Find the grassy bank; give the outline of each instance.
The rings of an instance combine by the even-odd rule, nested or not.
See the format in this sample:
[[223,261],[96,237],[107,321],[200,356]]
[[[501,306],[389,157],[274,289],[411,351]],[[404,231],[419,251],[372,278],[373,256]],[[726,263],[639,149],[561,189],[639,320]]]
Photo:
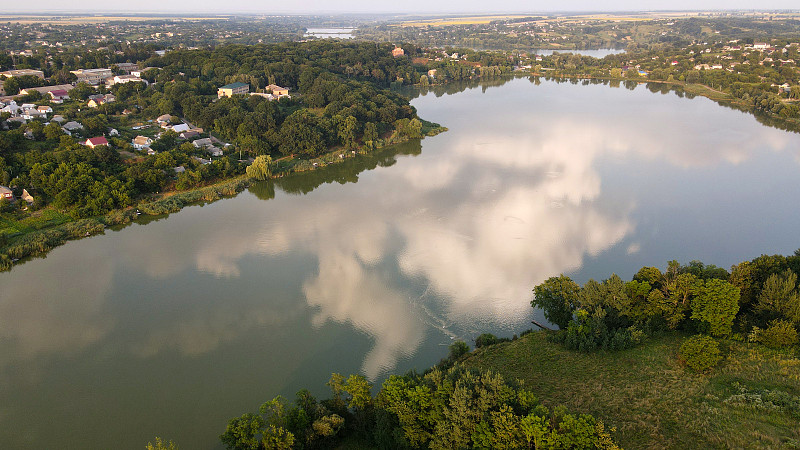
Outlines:
[[[589,413],[605,421],[606,425],[618,429],[613,435],[623,448],[800,448],[800,361],[795,353],[771,350],[757,345],[731,341],[722,342],[727,354],[720,365],[706,375],[692,373],[682,367],[676,355],[685,335],[673,334],[653,339],[637,348],[613,353],[603,352],[588,354],[571,351],[547,340],[547,332],[534,332],[514,341],[478,349],[467,356],[463,363],[468,367],[497,371],[505,377],[519,379],[549,406],[563,404],[570,410]],[[795,408],[776,408],[767,404],[769,396],[776,396],[794,401]]]
[[[27,258],[43,256],[52,249],[72,240],[102,233],[107,227],[124,225],[131,222],[141,215],[148,216],[157,216],[177,212],[190,205],[210,202],[235,195],[243,190],[249,185],[250,181],[246,175],[240,175],[213,184],[185,191],[175,191],[167,192],[142,200],[134,207],[114,211],[104,216],[82,219],[78,220],[69,215],[50,207],[37,211],[26,217],[18,219],[0,215],[0,271],[10,270],[16,262]],[[280,177],[290,173],[313,170],[382,148],[410,140],[394,134],[378,140],[372,149],[361,147],[348,151],[335,149],[312,160],[285,158],[278,162],[273,178]],[[423,120],[422,136],[432,136],[448,130],[440,125]]]

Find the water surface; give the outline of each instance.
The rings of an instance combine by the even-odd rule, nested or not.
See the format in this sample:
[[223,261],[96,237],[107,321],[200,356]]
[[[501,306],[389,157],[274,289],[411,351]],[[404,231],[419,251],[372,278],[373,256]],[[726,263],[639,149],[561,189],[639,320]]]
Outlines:
[[412,101],[422,117],[448,126],[449,132],[312,173],[257,185],[234,198],[189,208],[163,219],[71,243],[0,275],[0,448],[141,448],[156,436],[175,440],[182,448],[215,449],[227,419],[256,409],[260,402],[307,387],[322,398],[331,372],[361,373],[378,382],[390,373],[425,368],[444,357],[453,339],[470,340],[483,331],[508,337],[530,327],[530,319],[542,317],[528,306],[533,285],[564,272],[580,282],[615,272],[628,279],[642,266],[697,259],[724,267],[763,253],[792,253],[799,245],[800,214],[792,199],[800,198],[798,135],[760,125],[753,117],[703,99],[655,93],[641,86],[630,89],[519,79],[461,89],[456,85],[436,88]]

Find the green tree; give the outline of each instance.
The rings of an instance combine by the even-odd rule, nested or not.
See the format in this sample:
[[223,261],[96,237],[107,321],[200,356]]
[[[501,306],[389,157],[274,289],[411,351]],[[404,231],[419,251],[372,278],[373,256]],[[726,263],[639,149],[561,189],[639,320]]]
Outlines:
[[159,437],[155,437],[156,444],[148,443],[145,450],[178,450],[178,447],[173,441],[165,442]]
[[800,325],[800,295],[797,290],[797,275],[788,268],[783,273],[770,275],[765,282],[757,301],[756,310],[764,315],[768,320],[778,318],[782,318],[787,320],[794,325]]
[[256,157],[253,163],[246,168],[246,174],[251,178],[258,180],[265,180],[271,177],[273,166],[272,158],[268,155],[261,155]]
[[580,304],[579,298],[580,291],[580,287],[568,277],[562,274],[558,277],[552,277],[534,288],[534,299],[530,302],[534,308],[539,308],[543,310],[545,318],[552,323],[556,324],[560,329],[565,329],[569,323],[575,310]]
[[697,293],[691,304],[692,311],[691,318],[701,321],[701,331],[706,331],[715,337],[728,336],[731,332],[734,319],[739,309],[740,290],[726,281],[717,279],[710,279],[697,289]]

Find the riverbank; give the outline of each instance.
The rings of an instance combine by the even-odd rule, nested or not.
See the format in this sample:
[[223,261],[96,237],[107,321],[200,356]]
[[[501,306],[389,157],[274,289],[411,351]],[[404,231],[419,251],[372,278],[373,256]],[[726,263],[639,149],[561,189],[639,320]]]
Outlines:
[[796,448],[800,443],[800,429],[796,426],[800,410],[769,407],[766,403],[766,395],[779,395],[797,398],[800,393],[800,361],[791,350],[771,350],[760,345],[728,340],[720,341],[725,356],[720,365],[707,374],[695,374],[682,367],[677,357],[678,349],[686,336],[680,333],[670,333],[649,340],[636,348],[615,352],[582,353],[569,350],[547,339],[550,331],[531,332],[513,341],[479,348],[463,357],[459,362],[469,368],[494,371],[509,379],[519,379],[547,405],[565,405],[569,410],[584,411],[603,420],[608,427],[615,427],[614,439],[624,448]]
[[[169,191],[143,199],[135,206],[113,211],[103,216],[81,219],[76,219],[51,207],[34,212],[31,216],[17,221],[12,221],[0,217],[0,230],[4,231],[0,245],[0,271],[9,271],[15,265],[32,258],[45,256],[49,251],[70,241],[103,233],[106,228],[125,226],[138,219],[155,217],[177,212],[188,206],[206,203],[234,196],[250,185],[250,179],[244,174],[186,191]],[[292,173],[315,170],[391,146],[407,142],[409,138],[393,133],[377,140],[371,148],[363,146],[348,150],[333,149],[317,158],[307,160],[291,157],[281,159],[277,164],[271,178],[279,178]],[[436,123],[421,120],[423,126],[421,132],[422,136],[434,136],[448,129]]]

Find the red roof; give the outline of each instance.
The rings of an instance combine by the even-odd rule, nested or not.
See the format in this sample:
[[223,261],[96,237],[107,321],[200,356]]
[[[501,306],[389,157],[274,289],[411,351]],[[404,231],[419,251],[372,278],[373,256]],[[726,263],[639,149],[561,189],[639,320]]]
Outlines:
[[97,137],[91,138],[86,141],[86,145],[89,146],[93,147],[101,145],[108,145],[108,142],[106,138],[101,136],[102,137]]
[[56,97],[64,97],[68,96],[68,92],[65,90],[54,90],[50,92],[51,96]]

